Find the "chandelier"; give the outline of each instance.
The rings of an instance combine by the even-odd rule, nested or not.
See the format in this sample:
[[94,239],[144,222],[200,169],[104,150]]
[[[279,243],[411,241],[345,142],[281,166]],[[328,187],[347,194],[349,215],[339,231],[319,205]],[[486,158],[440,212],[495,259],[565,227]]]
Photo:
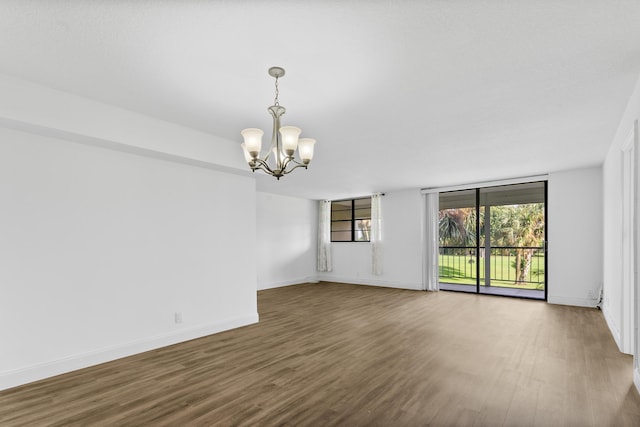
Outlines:
[[[309,138],[299,138],[302,129],[294,126],[281,126],[280,117],[287,112],[285,108],[279,105],[278,94],[279,96],[278,79],[286,74],[282,67],[271,67],[268,71],[269,75],[275,78],[275,96],[274,105],[267,108],[273,119],[273,128],[271,145],[265,156],[261,157],[262,137],[264,133],[261,129],[253,128],[248,128],[241,131],[244,141],[241,145],[246,160],[252,171],[261,170],[275,177],[279,180],[283,175],[287,174],[300,167],[307,168],[313,156],[315,139]],[[294,157],[297,149],[299,160]]]

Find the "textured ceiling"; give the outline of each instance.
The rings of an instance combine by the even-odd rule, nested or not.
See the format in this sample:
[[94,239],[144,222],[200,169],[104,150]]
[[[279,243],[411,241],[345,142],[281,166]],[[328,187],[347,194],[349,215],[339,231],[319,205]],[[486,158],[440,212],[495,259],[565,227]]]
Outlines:
[[608,0],[536,1],[233,1],[3,0],[0,4],[0,72],[191,127],[240,143],[242,127],[261,127],[270,135],[270,119],[266,110],[273,100],[273,79],[266,74],[271,65],[283,66],[288,73],[280,82],[280,103],[287,108],[283,123],[302,127],[304,136],[317,138],[316,156],[308,171],[297,171],[279,181],[267,176],[257,179],[260,190],[312,198],[335,198],[408,188],[420,188],[539,174],[571,168],[601,164],[640,72],[640,1]]

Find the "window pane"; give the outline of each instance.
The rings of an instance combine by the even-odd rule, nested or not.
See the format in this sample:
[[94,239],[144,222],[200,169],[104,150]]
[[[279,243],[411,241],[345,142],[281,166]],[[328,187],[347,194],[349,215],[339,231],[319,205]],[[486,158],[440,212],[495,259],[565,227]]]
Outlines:
[[350,242],[351,240],[351,232],[349,231],[347,232],[341,231],[337,232],[332,232],[331,235],[331,241],[336,242]]
[[369,230],[370,228],[371,220],[369,219],[362,219],[360,220],[356,220],[355,223],[355,229],[358,230]]
[[352,219],[352,204],[351,199],[347,201],[342,201],[332,202],[331,207],[331,220],[334,221],[346,220],[349,221]]
[[356,220],[355,225],[355,235],[354,237],[356,241],[370,241],[370,231],[371,221],[368,219],[364,220]]
[[371,218],[371,209],[370,207],[366,209],[364,208],[355,210],[355,218],[358,219],[364,219]]
[[371,204],[371,198],[366,198],[362,199],[358,199],[354,200],[355,207],[356,209],[363,208],[369,208],[370,210]]
[[349,221],[337,221],[331,223],[331,241],[351,241],[352,232],[351,229],[352,223],[349,219]]
[[351,210],[352,206],[351,200],[346,200],[348,201],[341,201],[331,202],[331,209],[333,213],[333,211],[342,210]]
[[370,241],[369,237],[362,232],[357,231],[355,232],[354,241],[361,242],[366,242]]
[[342,220],[346,220],[350,221],[352,218],[352,213],[350,208],[349,210],[345,210],[333,211],[332,213],[331,220],[334,221]]
[[336,221],[331,223],[331,231],[351,231],[351,221]]

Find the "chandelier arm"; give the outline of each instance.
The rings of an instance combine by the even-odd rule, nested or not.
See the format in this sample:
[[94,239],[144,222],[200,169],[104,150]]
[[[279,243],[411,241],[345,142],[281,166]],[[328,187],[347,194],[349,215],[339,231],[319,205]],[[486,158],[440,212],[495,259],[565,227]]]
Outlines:
[[266,162],[261,159],[256,159],[255,162],[258,165],[252,167],[252,171],[254,172],[257,170],[261,170],[266,173],[277,178],[279,180],[282,176],[286,174],[286,172],[282,169],[275,169],[275,170],[270,168],[267,162]]
[[287,171],[283,171],[283,173],[281,174],[285,175],[290,173],[294,170],[298,168],[302,167],[306,169],[307,169],[307,165],[301,164],[302,163],[298,163],[297,165]]
[[253,172],[258,171],[262,171],[269,174],[272,174],[270,170],[269,170],[263,166],[258,166],[252,169]]
[[305,166],[305,164],[296,160],[293,156],[290,158],[290,162],[291,162],[297,165],[304,166]]
[[[287,157],[285,162],[282,168],[283,174],[287,174],[296,169],[300,167],[304,167],[306,170],[308,166],[308,163],[306,164],[302,162],[297,161],[294,156],[290,156],[288,157]],[[285,172],[285,168],[291,164],[292,164],[296,165],[289,170]]]
[[274,172],[269,166],[267,162],[259,158],[257,158],[253,161],[258,165],[253,167],[252,166],[252,170],[262,170],[270,174],[274,174]]
[[282,163],[281,171],[282,170],[284,171],[289,164],[293,158],[288,156],[287,156]]
[[284,174],[278,174],[274,172],[270,169],[262,166],[260,166],[253,169],[251,170],[254,172],[257,170],[262,171],[268,175],[276,177],[283,175]]

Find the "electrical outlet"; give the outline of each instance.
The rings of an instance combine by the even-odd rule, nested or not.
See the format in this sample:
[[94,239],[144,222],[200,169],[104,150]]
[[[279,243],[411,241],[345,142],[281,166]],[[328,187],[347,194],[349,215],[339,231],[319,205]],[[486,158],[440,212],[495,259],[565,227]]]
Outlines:
[[174,315],[174,321],[177,325],[178,324],[182,323],[183,319],[182,318],[182,313],[180,312],[175,312]]

